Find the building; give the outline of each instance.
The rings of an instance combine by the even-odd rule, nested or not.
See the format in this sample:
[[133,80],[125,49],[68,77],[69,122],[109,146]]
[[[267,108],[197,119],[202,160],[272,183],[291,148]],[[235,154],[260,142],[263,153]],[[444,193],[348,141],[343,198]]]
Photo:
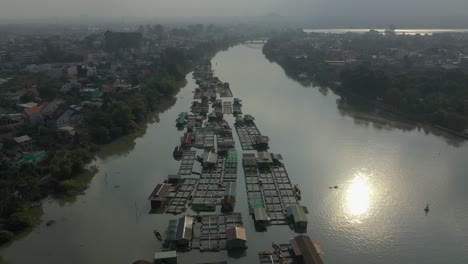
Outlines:
[[226,188],[222,201],[221,206],[222,204],[222,210],[227,211],[231,211],[233,210],[235,206],[236,196],[236,183],[234,182],[227,182],[226,184]]
[[291,249],[295,263],[302,264],[323,264],[323,263],[319,255],[316,247],[309,237],[305,235],[300,235],[290,240]]
[[208,152],[204,152],[202,155],[202,160],[203,167],[208,167],[213,166],[216,164],[218,157],[218,155],[217,154],[210,151]]
[[168,175],[168,177],[167,178],[169,183],[177,183],[181,180],[181,176],[179,174],[175,174],[173,175]]
[[195,133],[184,133],[184,135],[182,139],[181,145],[185,148],[186,147],[192,147],[192,145],[194,141],[196,136]]
[[259,135],[255,137],[255,145],[257,150],[265,150],[269,148],[268,144],[270,140],[268,136],[265,136]]
[[264,207],[256,207],[258,208],[253,208],[254,213],[254,217],[255,223],[258,227],[265,228],[267,227],[270,221],[270,219],[266,210]]
[[171,185],[163,183],[157,185],[151,194],[148,199],[151,203],[151,208],[154,209],[161,207],[165,202],[167,197],[168,196]]
[[13,140],[16,144],[21,150],[26,151],[31,150],[33,146],[33,141],[28,135],[24,135],[22,136],[13,138]]
[[26,123],[33,126],[38,124],[42,122],[42,117],[41,113],[42,111],[48,103],[46,102],[42,104],[35,107],[25,109],[23,113],[23,117]]
[[243,166],[246,167],[255,167],[257,166],[257,162],[255,154],[251,153],[244,153],[243,156]]
[[228,250],[235,249],[245,249],[247,240],[246,235],[246,231],[244,227],[231,227],[226,229],[227,247]]
[[287,214],[294,224],[295,227],[303,229],[307,228],[308,221],[303,207],[297,204],[291,206],[287,208]]
[[161,252],[156,252],[154,255],[154,264],[177,264],[178,262],[177,252],[175,251],[165,251]]
[[63,127],[70,126],[75,126],[80,124],[82,120],[82,116],[81,112],[82,108],[81,106],[72,105],[67,108],[62,108],[61,110],[57,110],[50,118],[47,118],[48,120],[47,124],[52,127],[59,129]]
[[114,52],[122,50],[140,49],[143,37],[142,33],[138,32],[118,32],[106,31],[104,35],[105,39],[105,48],[107,51]]
[[20,113],[17,113],[13,114],[0,114],[0,128],[4,128],[11,129],[21,125],[25,123],[24,122],[23,115]]
[[176,236],[176,241],[178,246],[188,246],[190,243],[192,239],[193,233],[193,217],[187,216],[183,216],[185,217],[180,218],[177,225]]
[[258,166],[268,166],[272,164],[273,164],[273,159],[271,153],[264,151],[260,151],[262,152],[258,152],[257,157],[258,155],[257,162]]
[[87,99],[94,99],[100,96],[101,94],[99,89],[93,88],[86,88],[81,91],[82,96],[86,98]]

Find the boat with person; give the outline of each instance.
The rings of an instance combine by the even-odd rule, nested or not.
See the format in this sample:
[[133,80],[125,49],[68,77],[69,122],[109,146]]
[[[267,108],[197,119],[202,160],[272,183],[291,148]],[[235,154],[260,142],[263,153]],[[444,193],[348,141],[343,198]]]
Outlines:
[[162,241],[162,237],[160,233],[159,233],[156,229],[153,231],[155,235],[158,240]]

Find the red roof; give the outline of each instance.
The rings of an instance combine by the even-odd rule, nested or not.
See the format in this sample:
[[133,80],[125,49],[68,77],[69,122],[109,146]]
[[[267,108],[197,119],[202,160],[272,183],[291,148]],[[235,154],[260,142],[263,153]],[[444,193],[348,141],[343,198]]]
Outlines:
[[27,115],[31,115],[35,113],[40,113],[48,104],[48,102],[46,102],[42,103],[42,104],[35,107],[30,108],[26,109],[25,108],[25,112]]
[[163,183],[164,184],[158,184],[153,191],[148,199],[151,200],[161,200],[165,199],[169,192],[171,186],[172,185]]
[[302,235],[300,235],[290,240],[290,244],[293,252],[296,257],[302,258],[303,262],[303,263],[314,264],[323,264],[323,263],[319,255],[315,246],[308,236]]

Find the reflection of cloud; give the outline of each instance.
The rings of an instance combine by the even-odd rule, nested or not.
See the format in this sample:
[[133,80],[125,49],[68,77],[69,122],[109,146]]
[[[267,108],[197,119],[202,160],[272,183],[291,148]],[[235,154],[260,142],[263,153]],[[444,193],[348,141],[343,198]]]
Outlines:
[[348,213],[354,216],[360,216],[366,213],[369,209],[371,203],[371,199],[372,191],[368,176],[361,172],[358,172],[352,180],[350,186],[347,191],[346,201]]

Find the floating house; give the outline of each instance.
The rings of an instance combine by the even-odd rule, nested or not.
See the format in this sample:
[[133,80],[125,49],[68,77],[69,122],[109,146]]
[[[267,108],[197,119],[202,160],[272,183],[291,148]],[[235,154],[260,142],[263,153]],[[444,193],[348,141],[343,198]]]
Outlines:
[[178,262],[177,252],[175,251],[164,251],[162,252],[156,252],[154,255],[154,263],[157,264],[177,264]]
[[257,157],[258,155],[257,162],[259,167],[262,166],[268,166],[272,164],[273,164],[273,159],[271,153],[264,151],[260,151],[262,152],[258,152]]
[[169,192],[171,185],[163,183],[157,185],[151,194],[148,199],[151,201],[151,208],[154,209],[159,208],[164,204],[169,193]]
[[247,124],[253,124],[253,121],[256,119],[251,115],[247,115],[249,114],[245,115],[244,116],[244,122]]
[[246,167],[255,167],[257,166],[257,162],[255,154],[251,153],[244,153],[243,156],[243,166]]
[[222,210],[227,211],[231,211],[234,209],[236,198],[236,183],[234,182],[227,182],[226,184],[226,188],[222,201]]
[[294,224],[295,227],[303,229],[307,228],[308,221],[306,215],[304,208],[304,207],[301,206],[297,204],[291,206],[287,208],[287,214],[288,216]]
[[265,150],[269,148],[268,144],[270,140],[268,136],[265,136],[259,135],[255,137],[255,145],[257,150]]
[[323,264],[317,249],[316,247],[309,237],[305,235],[301,235],[294,238],[290,240],[291,249],[295,263],[302,264]]
[[177,183],[181,180],[181,176],[178,174],[174,174],[172,175],[168,175],[168,177],[167,178],[169,183]]
[[265,228],[269,225],[270,219],[266,210],[264,207],[253,208],[254,214],[254,216],[255,224],[260,227]]
[[217,161],[218,157],[218,155],[217,154],[210,151],[208,152],[204,152],[202,155],[202,163],[203,167],[210,167],[215,165]]
[[192,147],[194,140],[195,142],[195,137],[196,137],[195,133],[184,133],[184,136],[182,137],[181,144],[182,147],[187,148]]
[[183,216],[185,217],[180,218],[177,225],[176,236],[176,241],[178,246],[188,246],[190,243],[192,239],[193,233],[193,217],[187,216]]
[[231,227],[227,229],[226,228],[227,248],[228,250],[235,249],[245,249],[246,247],[247,238],[246,235],[246,231],[244,227]]

